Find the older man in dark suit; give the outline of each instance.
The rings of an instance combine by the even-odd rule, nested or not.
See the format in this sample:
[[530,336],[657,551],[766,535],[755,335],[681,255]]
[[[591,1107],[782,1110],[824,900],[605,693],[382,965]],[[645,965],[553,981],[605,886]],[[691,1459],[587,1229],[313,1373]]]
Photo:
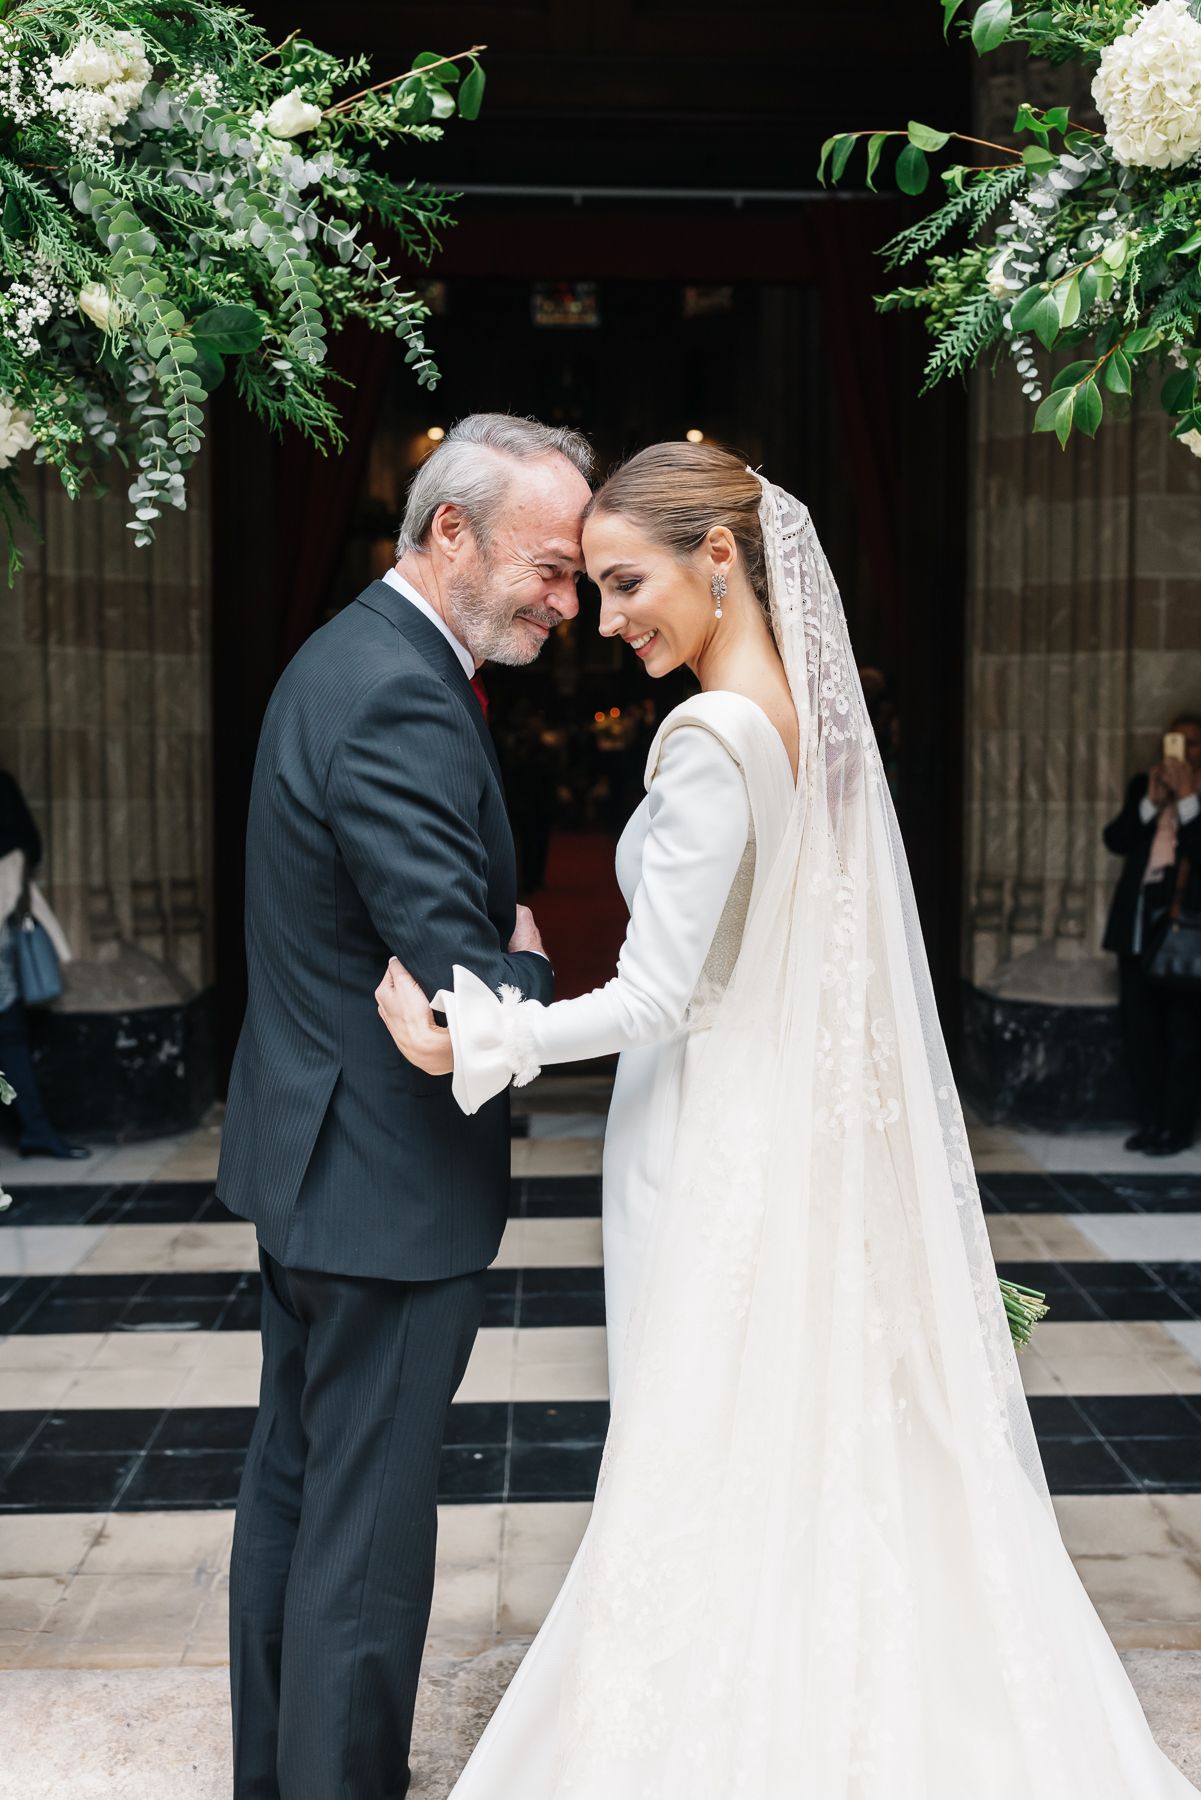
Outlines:
[[481,662],[529,663],[556,624],[574,616],[591,453],[578,434],[500,415],[475,415],[457,425],[414,477],[394,568],[308,641],[281,678],[265,718],[251,799],[247,862],[248,1007],[232,1075],[217,1191],[227,1207],[257,1225],[263,1286],[261,1403],[238,1505],[231,1573],[231,1648],[236,1800],[396,1800],[408,1790],[412,1715],[434,1574],[437,1472],[445,1420],[483,1314],[484,1276],[502,1235],[510,1181],[507,1095],[466,1120],[453,1104],[449,1081],[428,1077],[398,1057],[373,999],[382,968],[395,953],[431,993],[450,982],[453,961],[547,1001],[553,981],[531,914],[516,905],[515,853],[476,672]]
[[1121,812],[1103,830],[1106,848],[1125,859],[1109,914],[1102,947],[1118,955],[1122,1025],[1139,1122],[1126,1147],[1153,1155],[1173,1155],[1191,1145],[1201,1083],[1201,1008],[1193,994],[1147,981],[1143,954],[1151,932],[1178,895],[1193,908],[1201,904],[1201,718],[1179,716],[1168,729],[1184,738],[1184,757],[1161,762],[1131,778]]

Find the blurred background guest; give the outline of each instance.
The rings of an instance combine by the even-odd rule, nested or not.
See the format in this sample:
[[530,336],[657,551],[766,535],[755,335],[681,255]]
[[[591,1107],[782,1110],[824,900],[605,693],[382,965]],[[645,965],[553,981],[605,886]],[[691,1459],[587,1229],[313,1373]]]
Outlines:
[[556,824],[564,758],[565,733],[549,726],[543,712],[519,708],[503,747],[502,760],[506,778],[506,793],[518,857],[520,892],[526,896],[544,888],[551,835]]
[[40,1098],[28,1036],[25,1008],[20,996],[16,967],[16,930],[24,908],[28,881],[42,854],[41,838],[16,779],[7,770],[0,770],[0,865],[8,858],[4,897],[0,904],[0,1068],[16,1092],[13,1107],[19,1130],[18,1150],[23,1157],[45,1156],[74,1161],[91,1155],[88,1149],[65,1140],[50,1123]]
[[1118,956],[1123,1035],[1137,1113],[1137,1126],[1126,1147],[1153,1155],[1175,1154],[1192,1144],[1201,1078],[1201,1002],[1194,991],[1147,980],[1145,953],[1159,923],[1178,897],[1190,910],[1201,904],[1201,718],[1183,715],[1172,722],[1167,737],[1177,734],[1184,754],[1167,756],[1130,781],[1122,811],[1103,829],[1105,847],[1126,860],[1113,897],[1103,945]]

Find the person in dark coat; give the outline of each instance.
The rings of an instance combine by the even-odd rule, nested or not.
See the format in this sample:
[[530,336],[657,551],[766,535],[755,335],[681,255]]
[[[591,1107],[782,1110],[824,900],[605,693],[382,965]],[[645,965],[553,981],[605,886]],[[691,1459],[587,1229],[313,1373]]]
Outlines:
[[518,909],[515,849],[476,671],[482,662],[530,663],[555,625],[574,616],[590,452],[574,432],[501,416],[475,415],[457,424],[413,477],[395,565],[309,640],[283,674],[268,709],[257,754],[248,828],[246,901],[249,1001],[231,1079],[216,1190],[228,1209],[256,1224],[262,1275],[262,1396],[238,1501],[230,1580],[234,1800],[399,1800],[410,1788],[409,1741],[434,1577],[439,1465],[446,1418],[484,1311],[485,1275],[501,1240],[511,1188],[508,1094],[464,1119],[446,1081],[426,1076],[397,1057],[375,997],[389,955],[400,955],[434,991],[452,982],[456,958],[488,982],[549,1001],[554,981],[530,913]]
[[[46,1156],[66,1160],[84,1159],[91,1153],[85,1147],[69,1142],[54,1128],[46,1114],[38,1088],[28,1036],[26,1015],[16,979],[15,915],[0,922],[0,1070],[16,1092],[13,1106],[19,1129],[18,1149],[22,1157]],[[41,859],[43,842],[15,777],[6,770],[0,770],[0,859],[18,850],[24,855],[26,880]]]
[[1189,908],[1201,906],[1201,717],[1181,716],[1169,728],[1184,737],[1185,757],[1163,762],[1131,778],[1121,812],[1102,831],[1106,848],[1125,859],[1111,907],[1102,947],[1118,955],[1122,1025],[1129,1071],[1137,1108],[1137,1127],[1125,1147],[1154,1155],[1173,1155],[1192,1144],[1201,1080],[1201,1004],[1190,991],[1147,981],[1143,953],[1157,925],[1178,895]]

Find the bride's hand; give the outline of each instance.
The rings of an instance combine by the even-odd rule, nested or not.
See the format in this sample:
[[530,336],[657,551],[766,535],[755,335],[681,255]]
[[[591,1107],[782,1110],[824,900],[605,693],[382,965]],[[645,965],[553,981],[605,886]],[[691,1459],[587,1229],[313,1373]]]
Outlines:
[[431,1075],[444,1075],[453,1072],[454,1062],[452,1040],[448,1030],[436,1025],[427,997],[419,985],[397,958],[392,957],[375,994],[379,1013],[402,1054],[409,1062]]

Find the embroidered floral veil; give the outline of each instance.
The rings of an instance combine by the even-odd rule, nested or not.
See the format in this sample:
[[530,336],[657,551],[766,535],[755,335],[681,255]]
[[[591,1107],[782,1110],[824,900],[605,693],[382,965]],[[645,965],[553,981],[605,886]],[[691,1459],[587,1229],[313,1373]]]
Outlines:
[[[1127,1795],[1089,1665],[1113,1656],[1060,1543],[1022,1388],[935,1005],[901,839],[857,676],[838,590],[804,505],[765,481],[761,509],[773,626],[801,722],[801,779],[782,849],[759,878],[738,964],[690,1075],[676,1150],[626,1348],[593,1520],[582,1550],[579,1644],[565,1682],[557,1794],[585,1800],[775,1800],[944,1800],[937,1774],[981,1721],[1004,1719],[995,1783],[970,1795],[1064,1794],[1093,1779],[1095,1794]],[[1059,1745],[1095,1742],[1061,1767]],[[1039,1627],[1050,1608],[1059,1632]]]

